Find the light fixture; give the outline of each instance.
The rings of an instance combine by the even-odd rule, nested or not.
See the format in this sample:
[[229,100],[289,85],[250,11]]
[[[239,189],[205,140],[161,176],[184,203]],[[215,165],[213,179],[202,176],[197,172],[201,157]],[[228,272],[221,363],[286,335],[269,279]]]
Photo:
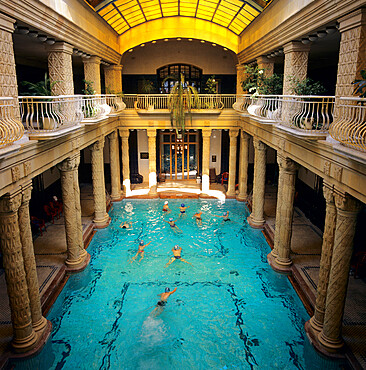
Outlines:
[[267,54],[267,56],[266,57],[270,59],[272,57],[271,54]]
[[130,49],[127,51],[131,53],[133,50],[134,49]]
[[229,50],[227,48],[223,48],[224,52],[225,51]]
[[326,26],[326,31],[328,34],[332,34],[336,32],[337,30],[336,26],[328,26],[327,28]]
[[140,45],[140,47],[144,47],[146,45],[144,43]]
[[78,49],[74,48],[73,50],[73,54],[77,55],[78,53]]
[[177,41],[181,41],[181,38],[177,38]]
[[163,40],[166,42],[170,40],[167,38]]
[[216,44],[214,43],[211,45],[214,47],[216,47]]
[[194,40],[190,38],[190,39],[187,40],[191,42],[192,40]]
[[279,56],[280,55],[279,51],[276,51],[274,52],[275,56]]
[[280,56],[281,55],[285,54],[284,53],[284,52],[281,48],[279,51]]
[[318,36],[316,34],[312,34],[308,36],[309,40],[313,42],[314,40],[315,42],[318,38]]
[[82,56],[83,52],[79,50],[78,50],[77,54],[78,56]]
[[155,44],[156,42],[156,40],[154,40],[153,39],[152,44]]
[[38,39],[43,42],[47,40],[47,36],[43,34],[39,34],[41,35],[38,35]]
[[91,56],[91,55],[87,53],[85,57],[85,58],[89,59]]
[[32,38],[36,38],[38,36],[38,32],[36,31],[31,31],[33,30],[29,31],[28,36]]
[[307,38],[302,38],[301,41],[303,44],[309,44],[310,42],[309,38],[305,37]]
[[275,57],[275,53],[273,51],[271,54],[271,57]]
[[53,38],[47,38],[46,42],[48,45],[52,45],[55,44],[56,40]]
[[203,40],[199,41],[202,43],[205,43],[205,41]]
[[321,31],[317,31],[317,36],[320,38],[324,38],[327,34],[327,32],[322,30]]
[[21,26],[17,26],[19,27],[17,28],[19,33],[22,34],[28,34],[29,32],[29,31],[28,27]]

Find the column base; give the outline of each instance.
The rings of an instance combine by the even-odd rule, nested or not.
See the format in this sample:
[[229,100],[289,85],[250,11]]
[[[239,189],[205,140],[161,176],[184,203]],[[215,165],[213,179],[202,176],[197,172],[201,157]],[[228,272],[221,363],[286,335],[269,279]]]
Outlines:
[[124,198],[122,194],[120,194],[115,196],[111,195],[111,198],[110,196],[112,202],[117,202],[123,200],[121,199],[125,199]]
[[26,337],[21,339],[13,339],[12,344],[13,350],[17,353],[23,353],[31,351],[36,346],[37,342],[37,335],[33,329],[32,333]]
[[104,228],[108,226],[111,220],[111,219],[108,214],[109,213],[106,213],[103,218],[99,219],[93,219],[94,227],[98,229]]
[[[311,328],[314,331],[318,334],[322,331],[323,327],[322,323],[318,322],[315,317],[315,313],[314,312],[314,316],[311,317],[309,321]],[[316,313],[316,308],[315,311]]]
[[199,196],[199,198],[206,199],[213,198],[211,196],[206,193],[200,193]]
[[157,188],[156,186],[152,186],[151,188],[150,186],[150,189],[148,193],[149,198],[157,198],[159,197],[157,192]]
[[229,199],[235,199],[236,197],[236,192],[227,192],[226,194],[226,198]]
[[291,265],[286,265],[288,266],[276,264],[277,263],[274,256],[273,256],[271,252],[267,255],[267,259],[268,263],[274,271],[284,274],[288,274],[287,275],[292,273],[292,270]]
[[323,348],[326,351],[330,353],[336,353],[343,349],[344,343],[342,338],[339,338],[334,340],[329,338],[324,335],[323,331],[318,334],[318,339],[319,343]]
[[241,202],[246,202],[247,200],[247,195],[241,195],[240,193],[236,196],[236,200],[240,201]]
[[47,324],[47,320],[46,318],[42,316],[42,318],[38,321],[37,322],[32,324],[33,328],[38,335],[40,335],[42,331],[43,331]]
[[83,271],[89,263],[90,261],[90,255],[87,251],[86,254],[84,257],[80,258],[80,261],[78,262],[68,263],[67,261],[65,262],[66,266],[66,273],[77,273]]
[[254,220],[250,215],[247,219],[248,223],[252,228],[263,229],[265,222],[265,220]]

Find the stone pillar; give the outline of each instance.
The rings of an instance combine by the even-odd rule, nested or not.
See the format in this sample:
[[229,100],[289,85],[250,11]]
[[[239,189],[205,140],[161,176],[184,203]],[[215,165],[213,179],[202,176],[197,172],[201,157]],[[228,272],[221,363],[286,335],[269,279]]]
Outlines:
[[112,65],[104,68],[105,80],[105,90],[107,94],[112,93],[116,94],[122,92],[122,65]]
[[209,167],[210,159],[210,142],[212,129],[202,129],[202,188],[201,192],[207,195],[210,189]]
[[227,197],[232,198],[236,196],[235,182],[236,178],[236,168],[237,146],[237,138],[239,131],[238,129],[230,129],[229,132],[230,140],[229,161],[229,173],[228,186],[228,190],[226,194]]
[[243,91],[242,86],[242,81],[244,80],[245,76],[245,65],[243,64],[238,64],[236,65],[237,73],[237,79],[236,94],[238,95],[246,93],[246,92]]
[[48,62],[49,76],[51,83],[55,82],[52,88],[52,95],[73,95],[74,93],[73,75],[72,62],[73,46],[64,42],[57,42],[53,45],[48,47],[49,52],[48,57]]
[[310,325],[315,331],[320,332],[323,326],[326,303],[326,297],[329,279],[334,241],[334,236],[336,224],[336,209],[334,199],[333,186],[323,182],[323,194],[326,201],[326,212],[322,247],[320,264],[319,277],[314,315],[310,320]]
[[157,132],[156,129],[149,129],[147,130],[148,140],[149,162],[149,195],[155,197],[157,197],[157,184],[156,163],[156,136]]
[[266,166],[266,145],[258,139],[254,137],[253,142],[255,151],[254,156],[254,172],[253,191],[252,208],[252,212],[248,219],[248,223],[254,228],[262,228],[265,222],[264,215],[264,202],[265,188]]
[[95,92],[95,94],[101,94],[101,89],[100,70],[100,66],[101,58],[97,56],[92,56],[89,58],[82,58],[84,65],[84,78],[86,81],[90,81],[94,84],[91,85]]
[[92,175],[93,185],[94,207],[94,211],[95,213],[93,222],[94,222],[97,228],[102,228],[108,226],[110,219],[108,214],[106,210],[106,201],[104,169],[103,149],[104,145],[104,138],[97,141],[91,145],[92,163]]
[[22,186],[22,197],[21,204],[18,211],[18,220],[20,232],[20,236],[22,247],[22,254],[24,263],[24,267],[28,289],[28,295],[30,303],[30,307],[33,329],[37,332],[42,332],[48,321],[43,317],[42,312],[39,292],[39,288],[33,244],[30,215],[29,212],[29,204],[31,197],[32,183],[30,182]]
[[310,49],[310,44],[305,45],[298,41],[293,41],[284,45],[285,62],[284,67],[284,78],[283,95],[293,95],[292,84],[290,80],[291,77],[296,78],[300,81],[304,80],[307,76],[308,57]]
[[119,148],[119,143],[117,131],[113,131],[109,136],[110,157],[111,179],[111,201],[118,201],[122,199],[120,172]]
[[354,236],[358,213],[361,208],[361,204],[355,199],[346,194],[337,192],[335,188],[335,202],[337,215],[336,220],[336,225],[334,237],[334,244],[330,270],[329,281],[326,298],[326,304],[323,327],[318,337],[320,344],[329,352],[335,352],[343,346],[343,341],[341,335],[341,330],[347,287],[349,276],[350,262],[352,254]]
[[249,148],[249,135],[242,130],[241,129],[240,144],[239,167],[239,193],[236,198],[237,200],[242,201],[247,201],[247,192],[248,170]]
[[257,64],[259,69],[263,69],[264,71],[264,75],[265,77],[269,77],[273,75],[274,71],[274,63],[272,59],[272,61],[265,56],[261,56],[257,58]]
[[21,204],[22,196],[20,189],[12,194],[8,194],[0,198],[0,243],[3,256],[3,261],[11,314],[13,330],[13,339],[12,344],[16,352],[26,352],[34,348],[37,341],[37,336],[32,326],[32,322],[26,274],[24,267],[22,248],[18,218],[18,210]]
[[122,140],[122,165],[123,187],[123,195],[129,195],[131,191],[130,184],[130,178],[129,157],[129,145],[128,141],[129,137],[129,130],[127,129],[120,129],[119,132],[120,136]]
[[277,155],[277,159],[279,166],[279,184],[277,200],[277,205],[280,205],[279,212],[276,212],[275,244],[277,248],[272,255],[276,255],[275,260],[274,268],[284,272],[288,272],[292,262],[290,258],[292,229],[293,210],[293,206],[295,191],[296,172],[298,168],[297,164],[290,159],[278,153]]
[[80,239],[80,227],[78,219],[80,218],[77,208],[80,207],[80,197],[78,201],[75,192],[75,176],[77,176],[77,172],[80,159],[80,154],[78,154],[67,158],[57,165],[61,175],[61,183],[63,204],[65,225],[67,248],[67,258],[65,262],[66,266],[71,270],[78,270],[83,267],[85,258],[84,248],[80,244],[82,241],[82,230],[81,233],[81,242]]

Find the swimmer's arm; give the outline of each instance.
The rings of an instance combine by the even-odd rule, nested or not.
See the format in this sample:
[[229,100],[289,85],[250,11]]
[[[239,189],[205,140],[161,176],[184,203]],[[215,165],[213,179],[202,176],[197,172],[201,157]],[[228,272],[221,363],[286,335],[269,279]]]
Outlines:
[[151,242],[151,241],[144,246],[145,247],[147,247]]
[[174,293],[177,289],[178,288],[174,288],[174,290],[170,292],[169,291],[169,296]]

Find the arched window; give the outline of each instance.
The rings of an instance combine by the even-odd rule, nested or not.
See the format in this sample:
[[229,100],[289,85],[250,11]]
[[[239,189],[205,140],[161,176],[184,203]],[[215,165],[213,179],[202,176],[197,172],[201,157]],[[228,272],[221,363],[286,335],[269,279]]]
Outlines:
[[[194,86],[200,93],[201,89],[202,69],[191,65],[185,64],[171,64],[162,67],[157,70],[157,74],[159,90],[162,93],[169,93],[174,84],[176,80],[180,80],[180,76],[182,73],[185,77],[185,81],[189,83],[189,85]],[[168,79],[164,82],[164,86],[161,85],[166,77]]]

